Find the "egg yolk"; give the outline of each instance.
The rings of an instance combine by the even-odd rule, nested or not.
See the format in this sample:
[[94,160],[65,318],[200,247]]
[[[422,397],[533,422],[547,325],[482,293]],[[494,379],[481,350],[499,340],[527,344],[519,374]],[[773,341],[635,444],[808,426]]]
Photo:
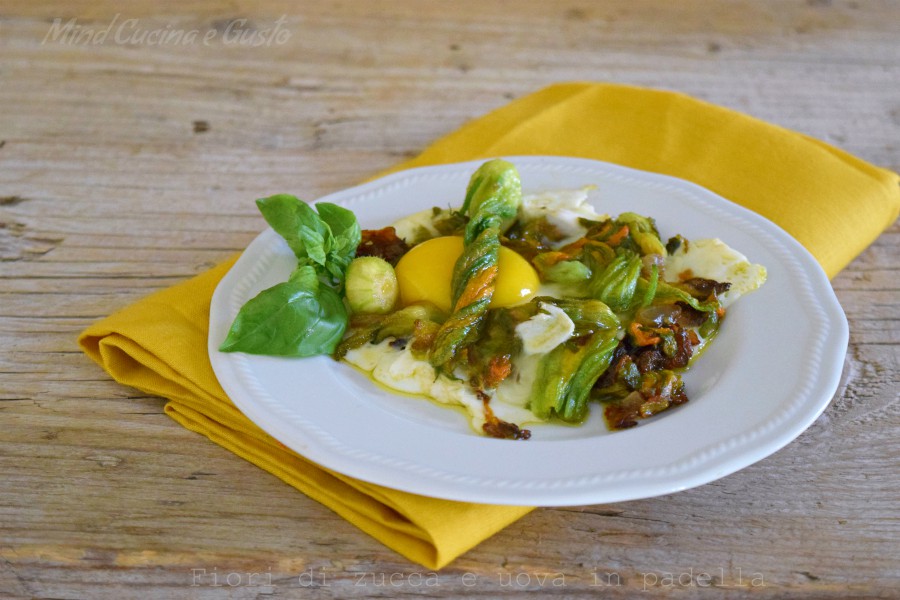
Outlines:
[[[417,302],[428,301],[447,312],[451,312],[451,281],[455,264],[463,250],[463,237],[447,236],[428,240],[414,247],[400,259],[395,269],[398,282],[401,302],[404,306]],[[490,307],[511,306],[528,300],[536,294],[540,283],[538,275],[528,261],[509,248],[501,247],[498,256],[498,273]]]

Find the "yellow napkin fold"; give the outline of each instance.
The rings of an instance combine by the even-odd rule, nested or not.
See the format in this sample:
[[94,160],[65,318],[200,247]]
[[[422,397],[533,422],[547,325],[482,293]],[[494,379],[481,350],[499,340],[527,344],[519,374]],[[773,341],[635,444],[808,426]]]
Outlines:
[[600,160],[690,180],[760,214],[782,227],[811,252],[831,278],[879,236],[900,214],[900,178],[896,173],[870,164],[814,138],[679,93],[614,84],[568,83],[551,86],[514,102],[472,122],[433,144],[417,157],[390,171],[488,157],[520,154],[573,156]]
[[[898,175],[862,161],[812,138],[677,93],[610,84],[574,83],[552,86],[516,101],[469,124],[435,143],[418,157],[392,170],[503,155],[542,154],[592,158],[689,179],[773,220],[807,247],[830,275],[834,275],[897,218],[900,202]],[[532,509],[525,507],[490,506],[432,499],[354,480],[310,463],[263,432],[234,407],[217,382],[206,354],[210,300],[217,283],[232,265],[231,261],[187,281],[152,295],[92,325],[78,337],[82,349],[120,382],[169,400],[164,409],[176,421],[268,471],[328,507],[391,548],[427,568],[439,568]]]
[[82,333],[78,341],[86,353],[105,368],[116,381],[168,399],[165,412],[188,429],[205,435],[214,442],[274,474],[290,485],[327,506],[358,527],[410,559],[430,568],[438,568],[531,510],[525,507],[487,506],[442,500],[397,491],[352,479],[313,464],[283,446],[252,423],[231,403],[217,381],[206,354],[210,299],[219,281],[233,264],[233,259],[185,282],[158,292],[102,320]]

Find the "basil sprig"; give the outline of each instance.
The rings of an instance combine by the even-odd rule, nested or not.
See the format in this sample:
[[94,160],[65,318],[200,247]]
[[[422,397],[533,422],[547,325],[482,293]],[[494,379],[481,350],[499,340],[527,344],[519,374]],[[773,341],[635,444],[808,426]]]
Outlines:
[[288,280],[263,291],[242,306],[219,350],[225,352],[243,352],[251,354],[297,357],[331,354],[344,335],[349,319],[342,297],[345,270],[353,258],[361,238],[361,231],[355,216],[351,211],[330,203],[317,203],[318,212],[292,195],[280,194],[257,200],[257,206],[269,225],[284,238],[299,262]]

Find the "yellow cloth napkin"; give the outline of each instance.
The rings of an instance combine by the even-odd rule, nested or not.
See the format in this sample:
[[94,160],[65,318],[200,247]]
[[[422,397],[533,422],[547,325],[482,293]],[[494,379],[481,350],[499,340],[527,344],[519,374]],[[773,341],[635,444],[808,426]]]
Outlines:
[[[892,223],[900,210],[900,192],[897,174],[877,168],[819,141],[680,94],[611,84],[573,83],[552,86],[514,102],[471,123],[435,143],[421,155],[396,169],[504,155],[541,154],[594,158],[689,179],[766,216],[788,231],[814,254],[830,276],[835,274]],[[164,410],[179,423],[265,469],[331,509],[399,553],[429,568],[439,568],[528,512],[531,508],[480,505],[433,499],[361,482],[324,469],[288,450],[249,421],[227,398],[211,370],[206,351],[210,299],[214,288],[230,266],[229,262],[176,286],[157,293],[89,327],[78,339],[85,352],[120,382],[169,400]]]
[[417,157],[390,171],[495,156],[522,154],[575,156],[600,160],[690,180],[760,214],[782,227],[811,252],[831,278],[890,226],[900,213],[900,178],[896,173],[870,164],[814,138],[679,93],[614,84],[568,83],[550,86],[476,120],[436,142]]

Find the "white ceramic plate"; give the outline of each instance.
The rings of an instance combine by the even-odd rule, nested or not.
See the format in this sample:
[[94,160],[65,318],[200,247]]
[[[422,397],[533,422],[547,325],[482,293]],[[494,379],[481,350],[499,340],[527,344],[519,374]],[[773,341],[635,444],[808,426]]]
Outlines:
[[[286,279],[296,262],[286,244],[270,229],[254,240],[217,288],[211,304],[209,355],[218,380],[239,409],[268,433],[303,456],[337,472],[391,488],[452,500],[519,505],[570,505],[614,502],[655,496],[693,487],[721,478],[766,457],[792,441],[821,414],[837,388],[848,341],[848,324],[826,277],[811,255],[784,231],[762,217],[687,181],[584,159],[533,156],[508,158],[519,168],[525,192],[598,185],[591,199],[599,212],[614,215],[628,210],[655,217],[663,240],[679,232],[689,239],[717,237],[768,269],[767,284],[733,304],[714,343],[684,377],[690,402],[622,432],[608,432],[597,408],[584,426],[532,425],[530,441],[494,440],[475,433],[462,413],[426,400],[389,393],[351,367],[327,357],[289,359],[217,351],[241,305],[262,290]],[[321,199],[353,209],[364,228],[380,228],[405,215],[434,206],[460,206],[469,177],[482,161],[404,171]]]

